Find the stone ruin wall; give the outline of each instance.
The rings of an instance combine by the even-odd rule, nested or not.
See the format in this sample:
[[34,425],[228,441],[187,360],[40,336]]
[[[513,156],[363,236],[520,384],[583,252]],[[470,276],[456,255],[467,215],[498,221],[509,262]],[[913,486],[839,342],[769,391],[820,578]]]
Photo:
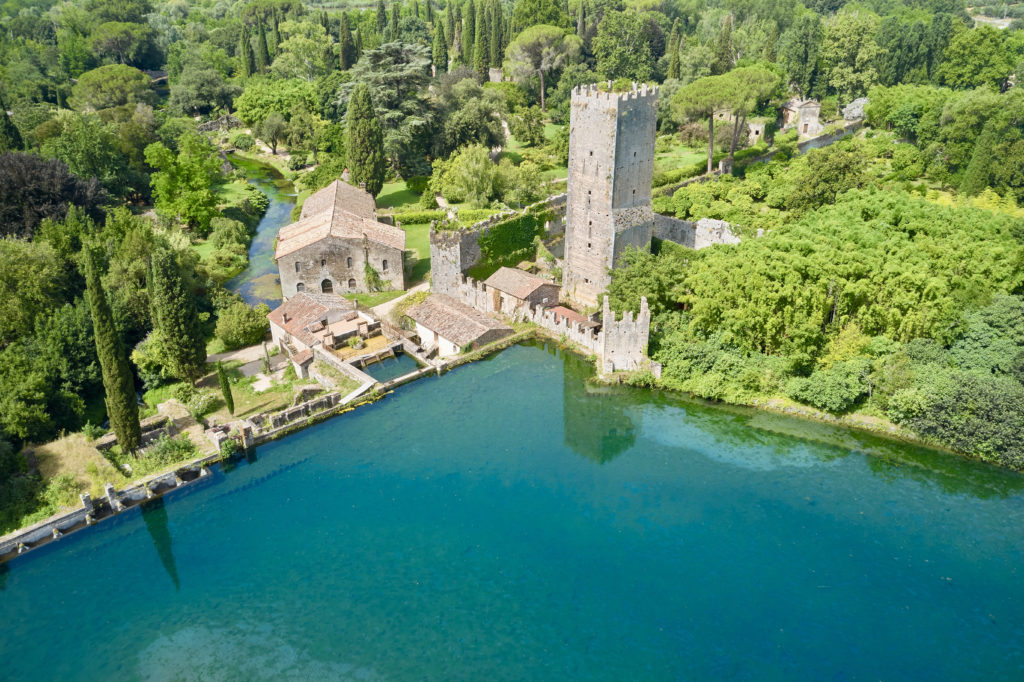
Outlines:
[[725,221],[707,218],[702,218],[694,222],[656,214],[654,224],[652,236],[665,241],[670,241],[695,250],[718,244],[740,244],[740,237],[733,233],[730,223]]
[[454,230],[441,230],[431,229],[429,237],[431,262],[431,291],[459,298],[455,289],[461,275],[482,260],[482,253],[479,244],[480,237],[487,233],[490,228],[512,217],[524,214],[529,210],[543,207],[553,210],[555,214],[553,218],[546,226],[546,235],[551,236],[561,234],[565,228],[566,194],[558,194],[516,212],[503,212],[465,228]]

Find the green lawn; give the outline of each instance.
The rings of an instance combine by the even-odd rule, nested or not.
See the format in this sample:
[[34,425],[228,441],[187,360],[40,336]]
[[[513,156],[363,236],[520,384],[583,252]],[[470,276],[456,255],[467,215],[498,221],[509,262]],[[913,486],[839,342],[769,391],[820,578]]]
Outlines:
[[378,305],[389,301],[402,295],[404,291],[399,290],[397,291],[390,291],[367,293],[359,293],[343,294],[345,299],[358,301],[359,305],[363,307],[374,307]]
[[559,124],[555,124],[549,122],[544,125],[544,133],[545,139],[549,140],[554,138],[557,134],[564,126]]
[[[235,409],[233,415],[229,414],[221,394],[214,365],[207,365],[208,374],[197,382],[196,390],[214,396],[210,408],[202,416],[213,417],[221,424],[232,419],[244,418],[260,412],[277,411],[287,408],[292,404],[296,390],[301,385],[308,385],[316,382],[308,379],[296,379],[293,369],[289,366],[285,373],[284,379],[275,381],[273,385],[265,391],[257,392],[251,388],[256,377],[243,378],[238,368],[241,364],[235,360],[224,364],[229,378]],[[177,384],[168,384],[145,392],[143,396],[145,407],[140,407],[140,416],[150,416],[156,413],[157,405],[175,396]]]
[[687,147],[681,144],[677,144],[667,151],[655,153],[655,172],[664,172],[687,166],[692,165],[706,158],[706,150]]
[[406,250],[414,253],[410,256],[406,258],[415,258],[407,284],[407,287],[423,282],[430,270],[429,223],[420,223],[418,224],[403,224],[402,228],[406,233]]
[[395,209],[405,207],[413,207],[418,206],[419,196],[409,189],[405,181],[398,182],[385,183],[380,193],[376,199],[376,204],[378,208],[388,208]]
[[212,254],[215,249],[212,243],[208,240],[204,240],[191,245],[192,250],[199,256],[201,260],[207,260]]

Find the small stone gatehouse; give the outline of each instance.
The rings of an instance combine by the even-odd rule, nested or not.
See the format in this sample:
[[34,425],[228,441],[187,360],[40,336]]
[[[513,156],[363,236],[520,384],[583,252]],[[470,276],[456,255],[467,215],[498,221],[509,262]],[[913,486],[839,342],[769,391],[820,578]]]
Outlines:
[[364,190],[338,180],[310,196],[303,205],[300,220],[281,229],[278,235],[275,257],[281,281],[282,295],[285,301],[300,292],[335,293],[368,292],[373,287],[367,280],[375,274],[378,279],[377,288],[384,290],[401,290],[405,288],[404,271],[405,232],[400,228],[378,221],[373,197]]

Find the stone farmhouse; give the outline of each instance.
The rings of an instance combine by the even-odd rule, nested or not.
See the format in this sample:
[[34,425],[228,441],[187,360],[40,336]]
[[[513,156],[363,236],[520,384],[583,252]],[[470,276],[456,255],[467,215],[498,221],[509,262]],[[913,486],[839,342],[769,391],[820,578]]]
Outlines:
[[351,337],[358,336],[365,339],[380,332],[380,322],[368,313],[357,308],[357,304],[338,295],[309,292],[299,292],[268,314],[273,343],[294,363],[297,375],[303,378],[308,377],[309,366],[313,363],[315,349],[332,350],[348,342]]
[[821,103],[816,100],[802,100],[794,98],[788,101],[783,105],[781,113],[781,127],[784,131],[795,127],[801,137],[811,137],[819,135],[822,131],[823,127],[819,120]]
[[512,316],[517,308],[524,305],[537,305],[549,307],[558,303],[560,286],[550,281],[518,269],[503,266],[484,282],[492,293],[492,312]]
[[283,298],[287,300],[301,292],[337,293],[366,292],[373,288],[368,280],[377,279],[380,287],[391,290],[405,289],[404,271],[405,233],[402,229],[378,220],[374,198],[362,188],[356,188],[339,179],[305,199],[299,220],[281,229],[278,235],[275,257],[278,266]]
[[512,329],[474,308],[459,302],[444,294],[431,294],[426,300],[410,308],[406,314],[415,322],[417,335],[427,352],[431,353],[436,348],[440,358],[449,357],[504,338],[512,334]]

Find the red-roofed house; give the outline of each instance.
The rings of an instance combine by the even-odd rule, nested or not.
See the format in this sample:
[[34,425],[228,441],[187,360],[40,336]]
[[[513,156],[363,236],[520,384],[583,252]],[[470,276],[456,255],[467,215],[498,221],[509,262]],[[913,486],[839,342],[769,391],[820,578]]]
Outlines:
[[404,290],[404,269],[405,233],[402,229],[377,221],[374,198],[364,190],[338,180],[308,197],[303,205],[299,221],[282,228],[278,235],[275,257],[278,265],[283,297],[287,300],[299,292],[340,293],[369,291],[368,268],[372,268],[384,289]]
[[379,321],[364,311],[358,310],[353,302],[336,295],[305,292],[300,292],[267,315],[274,343],[292,360],[299,376],[305,378],[308,374],[308,368],[314,358],[313,349],[318,346],[328,349],[335,348],[352,336],[366,337],[379,328]]

